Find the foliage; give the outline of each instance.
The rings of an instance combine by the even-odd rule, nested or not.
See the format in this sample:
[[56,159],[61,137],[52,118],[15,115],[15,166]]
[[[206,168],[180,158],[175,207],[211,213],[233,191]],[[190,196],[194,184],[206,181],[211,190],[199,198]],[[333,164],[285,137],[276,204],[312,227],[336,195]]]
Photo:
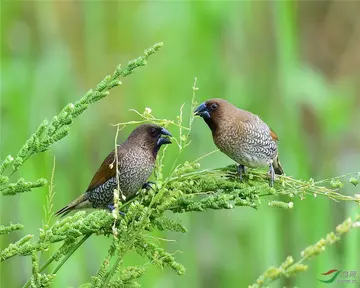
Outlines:
[[309,268],[307,265],[302,264],[303,261],[309,260],[314,257],[325,251],[326,247],[335,243],[341,239],[341,237],[348,233],[351,229],[355,228],[359,228],[360,224],[360,215],[357,215],[353,221],[350,217],[336,227],[336,232],[331,232],[327,234],[325,238],[320,239],[316,244],[306,247],[301,253],[301,259],[295,263],[292,256],[288,256],[284,262],[278,267],[270,267],[258,278],[254,284],[249,286],[249,288],[257,288],[262,287],[275,280],[283,276],[288,277],[294,277],[297,273],[305,271]]
[[[262,170],[249,170],[243,182],[239,181],[235,166],[215,169],[200,170],[200,160],[218,151],[213,151],[194,161],[178,164],[181,153],[192,143],[189,139],[194,117],[192,112],[195,106],[196,78],[195,80],[191,104],[189,106],[190,118],[184,125],[183,110],[186,105],[181,106],[179,115],[176,120],[160,119],[153,116],[150,108],[146,108],[143,113],[134,110],[141,120],[117,124],[116,145],[118,132],[127,125],[152,122],[165,126],[173,125],[179,129],[179,134],[174,140],[178,148],[178,155],[167,176],[163,171],[163,160],[166,154],[166,149],[159,155],[155,172],[156,182],[154,189],[141,191],[137,196],[124,204],[120,202],[121,190],[114,193],[116,208],[114,214],[101,210],[87,214],[83,211],[57,221],[51,225],[53,186],[53,180],[51,180],[48,199],[46,223],[40,231],[39,237],[34,240],[34,235],[27,235],[0,252],[0,262],[16,256],[32,256],[32,278],[23,286],[42,287],[50,286],[58,271],[78,248],[91,236],[112,236],[113,241],[104,260],[101,264],[96,275],[92,277],[91,283],[86,283],[82,287],[138,287],[137,279],[145,273],[149,263],[162,269],[168,266],[181,276],[185,273],[185,268],[175,260],[174,255],[166,251],[148,236],[148,232],[154,229],[186,233],[186,229],[182,223],[169,217],[167,211],[178,213],[224,209],[232,209],[238,206],[246,206],[257,209],[263,201],[272,207],[291,209],[294,205],[293,201],[286,202],[266,198],[270,196],[278,199],[286,197],[292,200],[296,198],[304,199],[308,195],[321,195],[334,200],[347,200],[359,203],[359,198],[342,195],[338,190],[343,184],[342,180],[351,175],[350,182],[354,184],[359,179],[350,174],[317,182],[311,179],[307,181],[298,180],[288,176],[278,176],[273,188],[269,187],[268,175]],[[74,104],[69,104],[49,123],[45,120],[24,145],[15,158],[9,155],[0,166],[1,175],[13,164],[9,175],[1,178],[1,190],[4,195],[14,195],[47,184],[44,178],[30,183],[22,179],[9,183],[9,178],[33,154],[43,152],[49,149],[51,145],[67,135],[73,120],[87,109],[88,105],[98,101],[108,95],[108,90],[122,83],[117,78],[131,74],[135,68],[146,64],[146,59],[160,48],[162,44],[157,44],[145,51],[144,55],[132,61],[123,69],[119,65],[112,76],[107,76],[94,90],[90,90],[86,95]],[[276,279],[283,275],[287,277],[307,269],[300,262],[318,254],[326,245],[335,242],[352,227],[357,227],[358,223],[349,220],[337,228],[337,233],[326,237],[314,246],[305,249],[301,261],[294,264],[292,258],[288,258],[279,268],[269,268],[257,281],[254,287],[258,287],[267,281]],[[142,267],[123,267],[123,260],[129,251],[134,251],[148,261]],[[52,245],[59,242],[63,244],[41,267],[36,253],[48,251]],[[1,226],[0,235],[22,228],[21,223],[5,227]],[[43,272],[53,262],[59,262],[53,271],[47,273]],[[119,217],[117,211],[122,211],[126,215]]]

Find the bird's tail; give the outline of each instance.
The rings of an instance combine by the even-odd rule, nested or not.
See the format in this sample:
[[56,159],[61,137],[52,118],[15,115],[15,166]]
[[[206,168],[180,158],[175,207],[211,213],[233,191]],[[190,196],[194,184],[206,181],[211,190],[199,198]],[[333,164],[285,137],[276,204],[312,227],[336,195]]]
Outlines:
[[72,202],[66,206],[56,212],[55,215],[58,216],[64,217],[65,216],[73,210],[81,207],[84,206],[85,202],[88,202],[86,193],[80,196]]
[[281,165],[278,157],[275,157],[277,158],[273,161],[273,165],[275,173],[276,174],[281,175],[285,174],[284,173],[283,169]]

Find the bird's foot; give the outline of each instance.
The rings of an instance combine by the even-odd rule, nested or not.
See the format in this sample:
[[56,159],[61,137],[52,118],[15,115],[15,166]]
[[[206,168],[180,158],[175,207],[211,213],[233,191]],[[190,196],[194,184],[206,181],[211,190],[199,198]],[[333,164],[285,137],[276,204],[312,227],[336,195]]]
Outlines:
[[245,171],[245,166],[241,164],[239,164],[237,168],[237,173],[238,171],[240,181],[244,180],[243,179],[243,175],[245,174],[246,170]]
[[151,188],[154,192],[155,190],[153,186],[154,184],[156,187],[156,183],[151,181],[146,182],[144,185],[143,183],[142,189],[150,190]]
[[[110,205],[112,204],[108,205],[108,207],[111,212],[115,209],[114,205]],[[121,211],[119,211],[119,214],[123,216],[125,216],[125,213]]]
[[273,187],[275,175],[275,171],[274,170],[273,165],[274,164],[270,163],[269,168],[269,172],[268,172],[270,177],[270,181],[269,186],[272,187]]

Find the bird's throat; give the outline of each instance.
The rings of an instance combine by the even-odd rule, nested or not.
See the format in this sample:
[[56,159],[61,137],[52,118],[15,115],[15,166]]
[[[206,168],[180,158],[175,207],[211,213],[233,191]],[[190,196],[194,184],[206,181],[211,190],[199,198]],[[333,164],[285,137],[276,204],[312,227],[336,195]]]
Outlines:
[[154,149],[153,152],[153,157],[156,159],[158,152],[160,149],[161,147],[162,146],[157,144]]
[[215,134],[217,130],[217,126],[215,122],[210,118],[203,118],[204,120],[211,130],[213,134]]
[[156,144],[153,150],[153,155],[156,160],[156,158],[158,153],[162,145],[165,145],[165,143],[158,143],[160,144]]

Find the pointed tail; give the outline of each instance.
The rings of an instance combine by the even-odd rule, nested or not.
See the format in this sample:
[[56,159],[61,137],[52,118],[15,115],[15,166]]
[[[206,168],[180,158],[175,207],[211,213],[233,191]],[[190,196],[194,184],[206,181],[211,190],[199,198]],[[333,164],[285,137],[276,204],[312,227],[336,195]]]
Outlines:
[[56,212],[55,215],[58,216],[64,217],[65,216],[72,211],[81,207],[83,207],[86,201],[88,202],[87,199],[86,194],[84,194],[80,196],[72,202],[66,206]]
[[279,175],[283,175],[284,173],[283,169],[281,165],[278,157],[275,157],[277,158],[273,161],[273,165],[275,173]]

